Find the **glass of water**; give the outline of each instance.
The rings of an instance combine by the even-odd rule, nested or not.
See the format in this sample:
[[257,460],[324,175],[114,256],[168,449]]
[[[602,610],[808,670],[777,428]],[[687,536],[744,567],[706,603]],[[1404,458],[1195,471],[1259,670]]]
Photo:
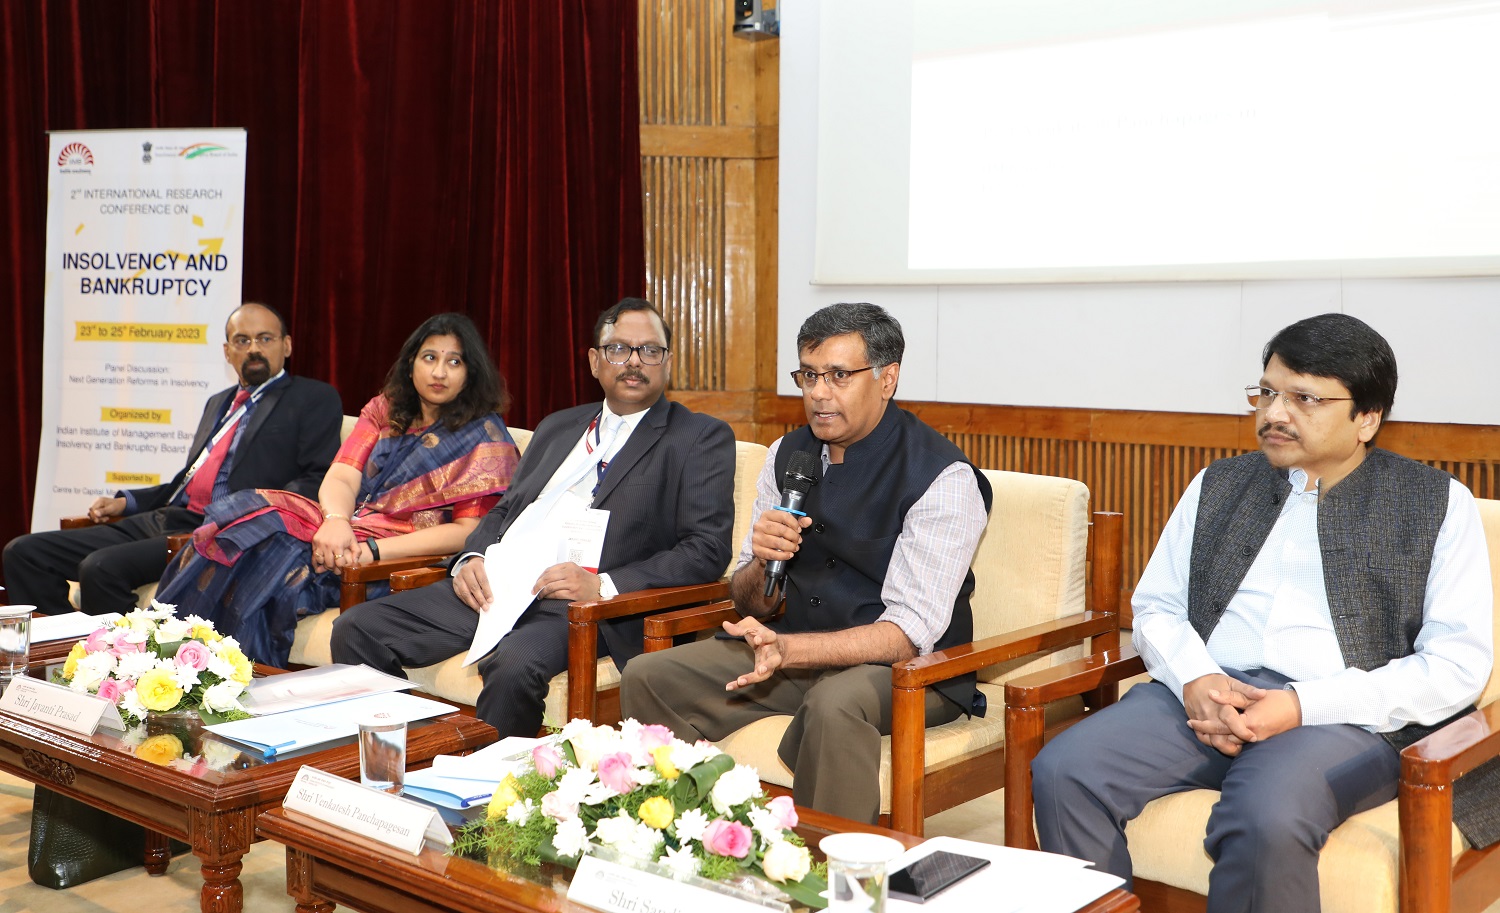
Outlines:
[[828,859],[828,913],[854,913],[858,911],[881,913],[885,910],[887,894],[887,875],[890,862],[904,853],[905,847],[895,839],[875,834],[857,833],[840,833],[822,838],[818,847]]
[[399,794],[403,789],[406,758],[406,744],[407,724],[384,713],[377,713],[359,722],[360,769],[362,784],[381,791]]
[[31,616],[36,607],[28,605],[0,606],[0,689],[8,685],[14,677],[25,675],[28,667]]

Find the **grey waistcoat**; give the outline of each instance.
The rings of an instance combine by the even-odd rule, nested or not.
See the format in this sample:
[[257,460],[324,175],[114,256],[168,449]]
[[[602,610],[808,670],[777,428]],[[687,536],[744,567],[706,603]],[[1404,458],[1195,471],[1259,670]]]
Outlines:
[[[1450,475],[1373,447],[1363,462],[1322,496],[1318,508],[1317,526],[1326,592],[1335,633],[1346,665],[1370,671],[1411,653],[1422,624],[1426,585],[1436,540],[1447,511]],[[1286,473],[1272,467],[1262,452],[1214,462],[1205,473],[1191,552],[1187,617],[1206,644],[1274,526],[1289,491]],[[1500,795],[1500,764],[1491,761],[1458,782],[1454,800],[1455,822],[1472,843],[1481,847],[1500,839],[1500,809],[1493,800]],[[1412,724],[1382,735],[1398,751],[1446,724],[1447,720],[1431,726]],[[1469,706],[1449,720],[1473,710]]]

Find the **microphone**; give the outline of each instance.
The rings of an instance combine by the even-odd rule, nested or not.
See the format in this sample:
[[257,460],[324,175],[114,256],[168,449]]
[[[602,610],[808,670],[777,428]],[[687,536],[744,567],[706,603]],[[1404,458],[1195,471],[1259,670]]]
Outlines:
[[[820,470],[818,458],[805,451],[796,451],[791,455],[784,474],[781,501],[777,509],[787,511],[799,517],[804,515],[801,508],[807,494],[817,482]],[[785,576],[787,561],[776,560],[768,563],[765,574],[765,597],[771,597]]]

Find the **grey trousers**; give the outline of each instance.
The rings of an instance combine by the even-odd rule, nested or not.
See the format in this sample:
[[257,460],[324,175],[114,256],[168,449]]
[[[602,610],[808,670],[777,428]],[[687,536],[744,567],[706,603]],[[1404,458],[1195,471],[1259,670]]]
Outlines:
[[[1037,829],[1042,849],[1078,857],[1131,882],[1132,866],[1123,828],[1151,799],[1195,788],[1218,789],[1222,794],[1209,819],[1203,846],[1213,861],[1207,907],[1210,912],[1259,911],[1266,913],[1316,913],[1320,908],[1317,858],[1332,829],[1352,815],[1387,802],[1396,796],[1400,755],[1382,737],[1352,725],[1302,726],[1247,746],[1233,759],[1199,742],[1187,724],[1183,705],[1166,685],[1152,682],[1132,688],[1121,701],[1057,736],[1032,762]],[[1230,676],[1267,688],[1282,688],[1287,678],[1268,671],[1252,670]]]
[[[787,714],[794,717],[778,748],[779,757],[795,773],[793,796],[798,804],[858,821],[874,823],[880,814],[880,736],[890,733],[892,708],[890,667],[870,664],[841,669],[779,671],[758,685],[728,693],[724,685],[753,668],[753,651],[739,640],[712,639],[635,657],[623,671],[621,691],[623,717],[669,726],[678,738],[691,742],[701,738],[716,741],[763,717]],[[953,721],[961,714],[959,708],[929,689],[925,706],[927,726]]]

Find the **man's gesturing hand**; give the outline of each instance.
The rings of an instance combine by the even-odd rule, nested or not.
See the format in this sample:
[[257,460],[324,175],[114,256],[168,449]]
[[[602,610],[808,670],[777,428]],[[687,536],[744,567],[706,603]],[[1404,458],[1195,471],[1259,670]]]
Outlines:
[[748,617],[736,623],[724,622],[724,630],[731,635],[743,638],[754,651],[755,669],[726,684],[726,690],[731,691],[758,683],[767,679],[785,662],[784,640],[773,630],[761,624],[757,619]]

